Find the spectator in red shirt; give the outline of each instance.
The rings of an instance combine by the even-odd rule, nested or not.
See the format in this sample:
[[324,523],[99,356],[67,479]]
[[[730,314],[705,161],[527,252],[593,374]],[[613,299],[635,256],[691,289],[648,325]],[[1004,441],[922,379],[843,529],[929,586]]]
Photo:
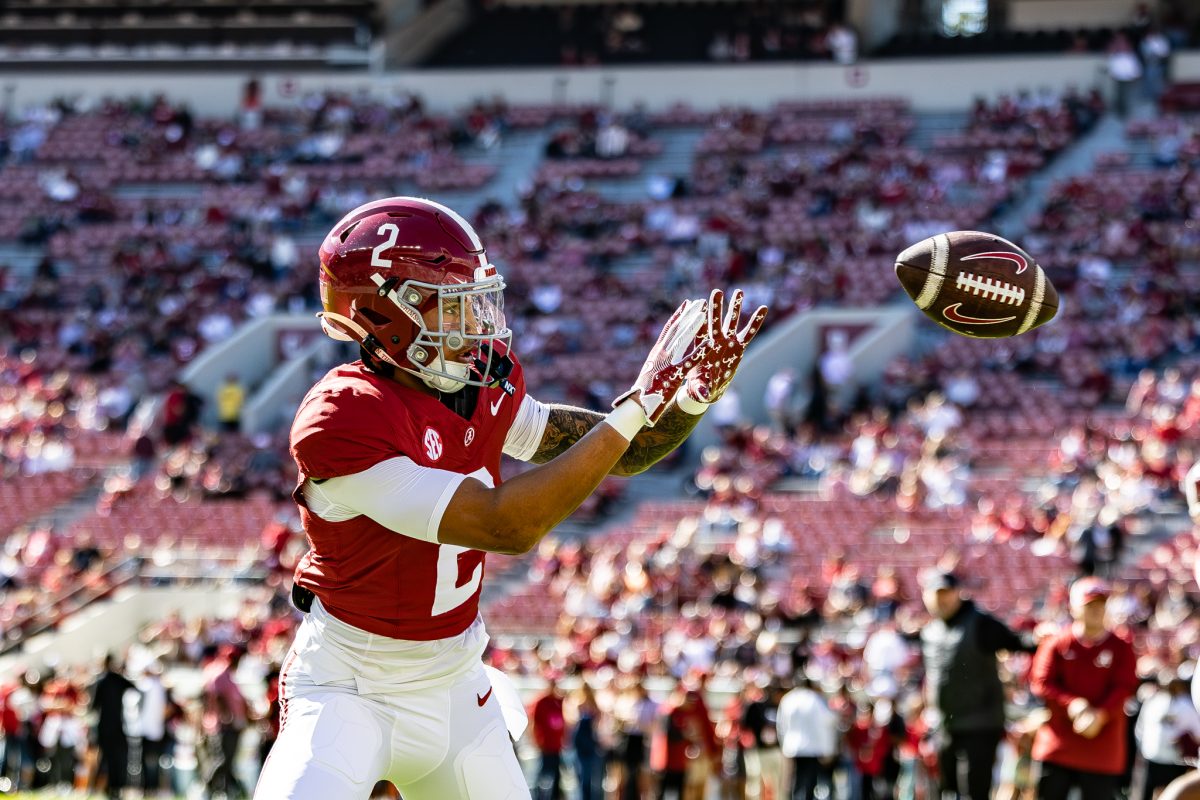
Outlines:
[[540,761],[534,787],[534,800],[560,800],[563,796],[561,785],[561,763],[566,731],[564,712],[564,695],[558,682],[560,675],[551,671],[546,677],[547,688],[532,704],[529,715],[532,722],[532,733],[535,744],[540,754]]
[[223,645],[216,658],[203,672],[204,681],[203,696],[204,704],[203,727],[209,759],[205,766],[206,785],[210,793],[222,792],[231,797],[247,797],[248,793],[235,775],[235,759],[239,749],[240,738],[250,719],[248,703],[234,679],[244,652],[239,646]]
[[258,720],[259,743],[258,754],[258,765],[263,765],[273,745],[280,733],[281,721],[280,691],[279,682],[280,669],[278,665],[272,664],[264,678],[265,684],[265,693],[264,697],[267,707],[265,712]]
[[19,689],[16,681],[0,684],[0,739],[3,743],[2,751],[3,756],[0,760],[0,778],[6,781],[9,786],[19,789],[22,757],[20,749],[17,745],[22,723],[12,699]]
[[651,767],[659,777],[658,800],[664,800],[668,795],[683,800],[687,774],[697,761],[708,760],[708,754],[715,743],[715,733],[704,709],[699,692],[678,686],[664,708],[664,714],[654,734],[651,750]]
[[1103,580],[1091,577],[1078,580],[1070,589],[1070,607],[1074,622],[1069,628],[1041,642],[1031,667],[1031,687],[1034,694],[1045,701],[1051,716],[1035,737],[1032,754],[1042,769],[1037,791],[1039,800],[1066,800],[1073,786],[1079,786],[1085,798],[1112,798],[1127,760],[1127,720],[1122,707],[1138,686],[1134,652],[1130,643],[1107,629],[1105,622],[1106,602],[1111,590]]
[[855,763],[856,770],[861,782],[858,796],[865,800],[872,800],[886,796],[879,785],[884,774],[885,766],[893,745],[890,731],[877,720],[874,705],[869,702],[859,707],[855,720],[846,734],[846,744]]
[[707,787],[710,777],[720,771],[721,761],[721,746],[716,734],[716,727],[704,696],[704,689],[707,679],[707,675],[700,675],[692,679],[685,679],[684,685],[687,689],[685,700],[685,708],[691,715],[688,725],[690,729],[689,738],[698,738],[701,744],[699,753],[694,755],[690,752],[685,778],[685,786],[682,800],[702,800],[707,794]]

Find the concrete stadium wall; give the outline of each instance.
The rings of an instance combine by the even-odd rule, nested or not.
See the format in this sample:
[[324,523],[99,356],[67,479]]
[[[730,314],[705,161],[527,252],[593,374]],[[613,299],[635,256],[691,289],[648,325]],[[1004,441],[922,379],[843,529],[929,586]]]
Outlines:
[[[281,363],[291,360],[282,351],[280,338],[291,333],[312,337],[312,341],[297,348],[293,357],[308,353],[317,339],[325,340],[313,313],[277,314],[246,323],[225,341],[204,350],[181,374],[181,381],[206,401],[202,416],[206,424],[216,424],[215,393],[226,376],[234,373],[248,390],[244,412],[252,412],[256,426],[247,428],[247,432],[255,432],[268,423],[257,425],[260,415],[265,419],[264,399],[256,396],[258,387],[270,378]],[[279,387],[270,386],[272,402],[281,399],[272,393]]]
[[191,587],[128,588],[119,590],[112,600],[95,603],[67,620],[58,630],[34,637],[25,644],[24,652],[0,659],[0,674],[7,674],[15,666],[36,667],[49,662],[65,666],[97,661],[107,651],[120,650],[124,644],[132,640],[143,626],[177,612],[186,620],[204,617],[231,618],[236,614],[245,596],[245,588],[200,585]]
[[242,416],[242,431],[248,434],[275,431],[282,425],[289,425],[301,400],[314,383],[316,375],[323,365],[331,363],[339,344],[322,335],[304,348],[298,355],[277,365],[271,373],[247,400]]
[[[644,67],[602,67],[582,69],[420,70],[373,75],[336,73],[254,73],[261,81],[265,102],[274,105],[295,102],[304,92],[326,88],[382,94],[407,90],[422,94],[431,110],[454,111],[479,98],[501,95],[511,103],[608,102],[621,109],[642,101],[653,110],[684,100],[704,110],[727,105],[764,106],[780,100],[896,96],[908,98],[919,111],[962,111],[974,97],[1026,88],[1107,85],[1102,55],[1051,54],[965,57],[961,58],[871,60],[847,67],[829,64]],[[197,74],[147,72],[135,73],[62,74],[10,73],[0,79],[15,108],[65,95],[120,96],[166,93],[206,115],[231,115],[236,108],[244,82],[252,73]],[[1173,67],[1178,80],[1200,80],[1200,50],[1177,54]]]
[[1060,28],[1068,29],[1086,27],[1096,28],[1126,25],[1132,19],[1138,0],[1009,0],[1007,24],[1010,29],[1032,31]]

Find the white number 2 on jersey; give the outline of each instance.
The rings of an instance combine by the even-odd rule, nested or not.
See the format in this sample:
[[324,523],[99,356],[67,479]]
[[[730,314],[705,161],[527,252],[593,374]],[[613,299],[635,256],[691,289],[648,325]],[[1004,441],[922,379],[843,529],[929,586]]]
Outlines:
[[469,549],[453,545],[440,545],[437,566],[437,580],[432,611],[432,616],[438,616],[449,612],[466,602],[474,595],[482,580],[483,568],[482,562],[476,565],[468,581],[461,586],[457,586],[460,577],[459,556]]
[[391,268],[392,264],[392,260],[381,258],[382,251],[393,247],[396,243],[399,231],[398,226],[392,223],[384,223],[378,228],[377,233],[383,236],[386,232],[387,238],[382,242],[372,249],[372,254],[371,265],[377,267]]
[[[458,585],[460,573],[458,559],[460,554],[467,552],[468,548],[452,545],[441,544],[439,548],[437,567],[437,579],[431,616],[438,616],[449,612],[466,602],[474,595],[481,582],[483,574],[483,562],[476,565],[469,579],[462,586]],[[484,483],[489,488],[494,488],[494,481],[486,469],[481,468],[470,475]]]

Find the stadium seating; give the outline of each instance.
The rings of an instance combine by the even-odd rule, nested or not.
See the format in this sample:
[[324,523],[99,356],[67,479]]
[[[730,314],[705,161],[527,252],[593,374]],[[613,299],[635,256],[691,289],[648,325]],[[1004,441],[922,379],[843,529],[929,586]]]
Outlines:
[[[280,662],[297,620],[286,600],[288,574],[304,545],[286,521],[294,478],[282,432],[259,440],[194,428],[178,442],[152,441],[122,392],[161,398],[182,366],[245,319],[277,307],[313,306],[312,274],[302,258],[343,210],[379,193],[447,190],[478,203],[474,219],[510,286],[507,299],[522,359],[537,397],[602,406],[636,371],[660,313],[694,285],[743,285],[782,315],[819,306],[883,304],[893,298],[893,284],[874,279],[902,246],[931,228],[983,228],[1103,113],[1092,97],[996,97],[965,113],[961,132],[922,135],[919,118],[897,100],[784,104],[771,108],[612,113],[591,106],[482,104],[455,115],[428,114],[413,97],[386,101],[334,94],[308,97],[296,110],[265,109],[256,123],[197,118],[165,99],[30,116],[0,167],[0,241],[19,241],[47,256],[34,269],[9,269],[17,305],[0,322],[0,501],[5,501],[0,622],[10,647],[124,582],[205,579],[206,571],[261,579],[236,620],[159,621],[134,649],[187,669],[220,643],[240,642],[264,665]],[[1064,299],[1060,320],[1023,338],[992,342],[929,336],[921,352],[898,362],[851,407],[833,406],[782,427],[730,427],[723,445],[702,454],[691,497],[644,504],[629,521],[602,528],[613,485],[588,508],[595,534],[548,541],[530,558],[489,557],[489,585],[514,588],[485,598],[494,664],[533,677],[548,666],[594,677],[613,670],[672,681],[701,670],[739,684],[747,666],[785,674],[805,660],[822,678],[853,691],[864,676],[863,642],[891,625],[912,636],[924,621],[916,576],[930,566],[955,566],[976,598],[1018,627],[1053,626],[1064,620],[1062,587],[1083,567],[1079,531],[1093,523],[1089,503],[1114,512],[1131,551],[1156,514],[1178,507],[1177,477],[1196,446],[1200,385],[1174,362],[1193,352],[1197,245],[1177,202],[1198,192],[1179,165],[1198,157],[1188,116],[1130,123],[1124,149],[1101,158],[1092,174],[1050,187],[1022,242],[1044,262]],[[1115,601],[1137,638],[1143,675],[1179,661],[1190,627],[1169,624],[1199,591],[1186,571],[1196,555],[1190,532],[1122,562],[1096,565],[1119,578]],[[512,202],[491,196],[505,170],[496,144],[517,133],[549,143]],[[30,524],[65,501],[100,494],[94,506],[60,529]],[[658,174],[679,132],[692,141],[685,170]],[[21,472],[56,464],[69,447],[72,462],[31,482]],[[20,459],[35,432],[46,457]],[[919,678],[906,667],[895,678],[908,692]],[[124,335],[110,342],[104,332],[119,317]]]

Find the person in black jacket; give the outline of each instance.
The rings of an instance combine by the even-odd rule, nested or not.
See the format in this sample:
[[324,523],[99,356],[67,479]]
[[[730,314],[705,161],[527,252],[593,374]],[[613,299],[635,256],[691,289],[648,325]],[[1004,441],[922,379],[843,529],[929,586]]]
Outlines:
[[[923,600],[933,619],[921,632],[927,705],[934,712],[934,734],[939,744],[939,766],[942,797],[989,800],[997,748],[1004,734],[1004,691],[997,668],[996,653],[1000,650],[1034,652],[1034,644],[1024,641],[998,620],[977,608],[972,601],[962,596],[960,578],[950,571],[936,571],[922,576]],[[965,780],[960,774],[960,760],[965,762]]]
[[92,689],[92,708],[97,714],[96,739],[100,755],[100,769],[107,777],[107,797],[119,798],[122,790],[128,782],[129,772],[129,751],[127,735],[124,729],[124,697],[127,691],[136,691],[135,685],[118,670],[115,657],[109,653],[104,660],[104,671]]

